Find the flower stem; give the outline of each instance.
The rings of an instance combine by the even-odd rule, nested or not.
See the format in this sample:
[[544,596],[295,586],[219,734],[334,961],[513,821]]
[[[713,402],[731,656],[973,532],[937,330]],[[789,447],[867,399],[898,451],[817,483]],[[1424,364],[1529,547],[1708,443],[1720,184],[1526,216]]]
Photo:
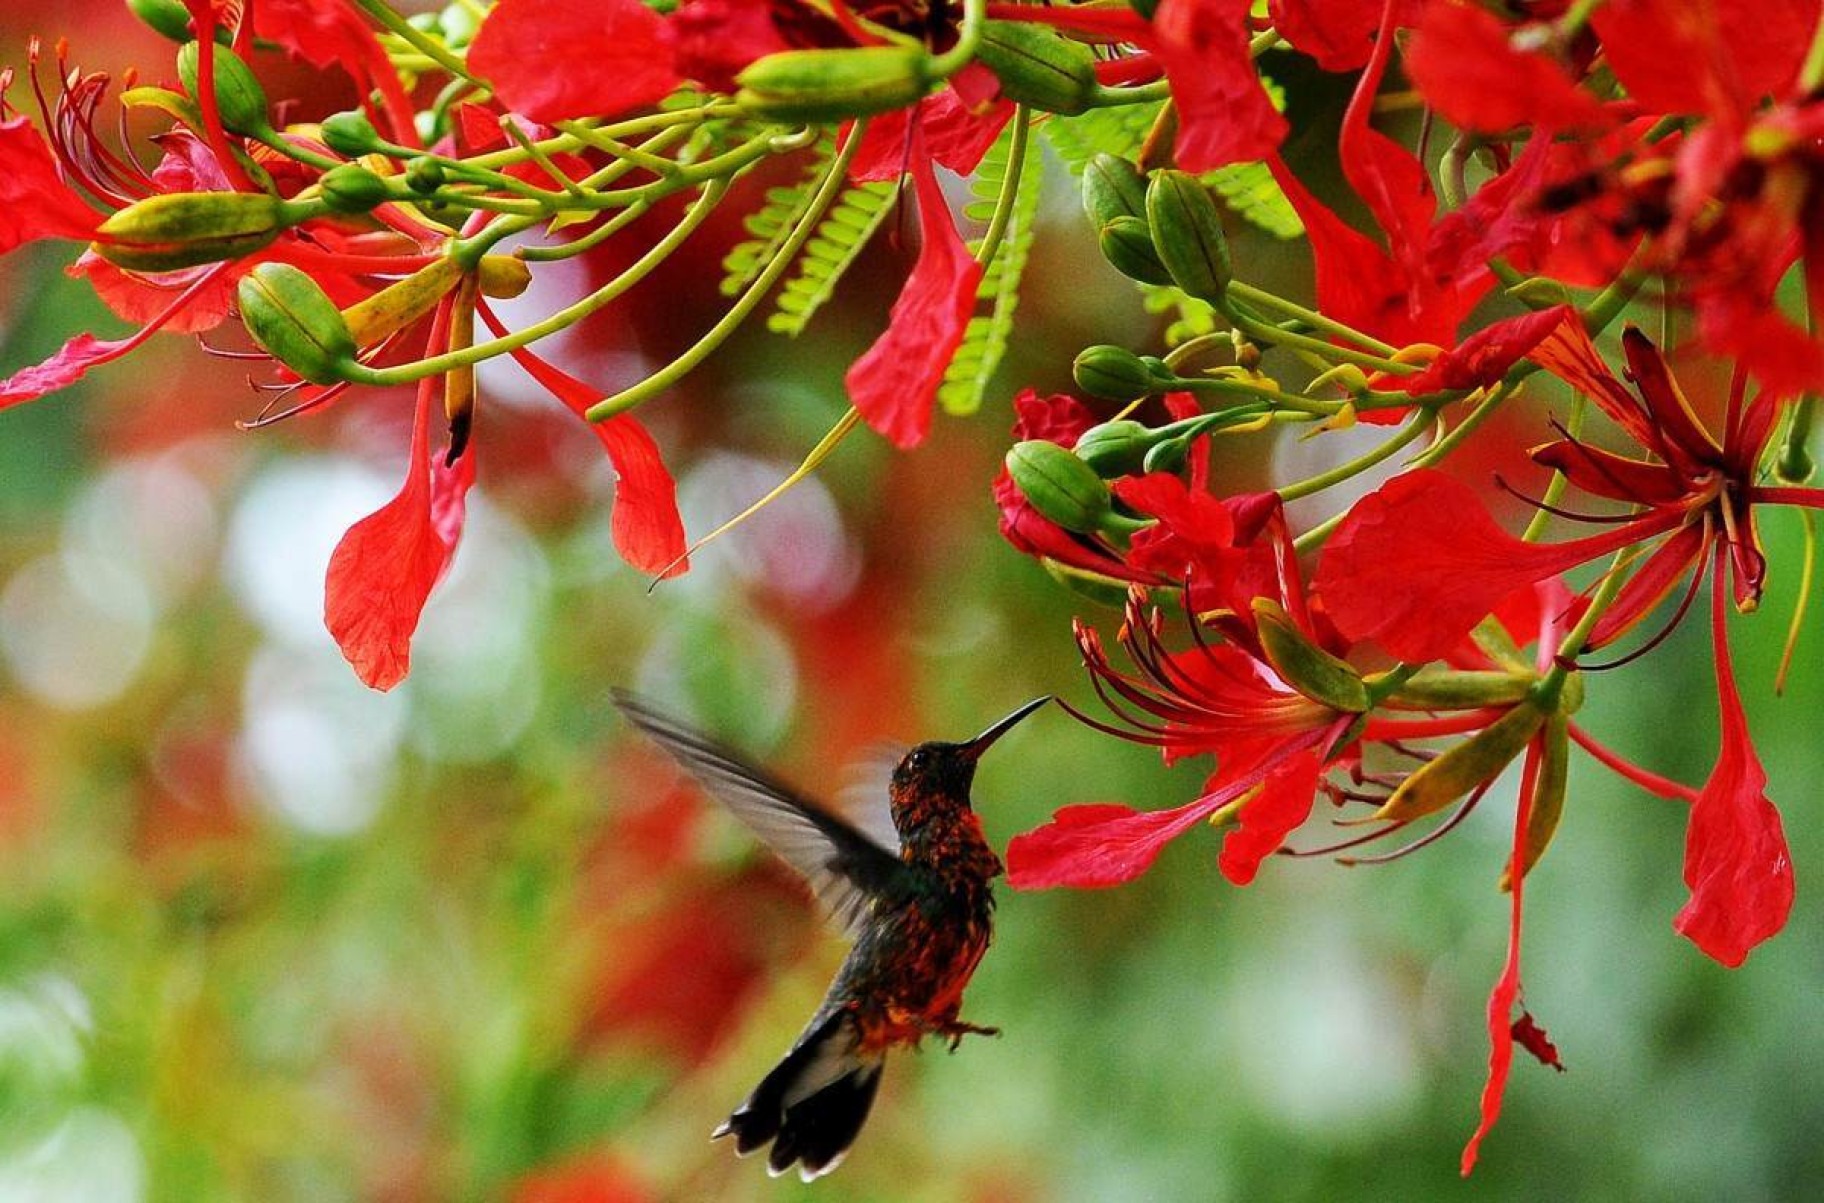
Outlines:
[[995,207],[976,254],[976,259],[986,269],[997,253],[1009,227],[1023,182],[1026,151],[1030,126],[1030,110],[1022,104],[1017,108],[1013,119],[1007,158],[1007,171],[996,199]]
[[479,85],[481,81],[469,72],[464,59],[453,52],[443,43],[413,26],[384,0],[354,0],[355,5],[377,23],[412,48],[453,75]]
[[1354,477],[1386,460],[1430,429],[1438,417],[1435,410],[1422,406],[1396,435],[1386,440],[1365,454],[1330,469],[1276,490],[1283,501],[1291,501],[1316,493]]
[[1235,279],[1228,285],[1228,292],[1252,304],[1274,309],[1311,327],[1351,341],[1378,354],[1390,356],[1396,353],[1397,348],[1316,311],[1299,305],[1275,294]]
[[637,405],[674,384],[723,343],[760,302],[795,259],[846,184],[848,166],[858,152],[867,123],[859,120],[825,171],[824,176],[793,232],[779,247],[774,256],[719,321],[684,353],[640,382],[595,404],[584,415],[591,422],[600,422]]

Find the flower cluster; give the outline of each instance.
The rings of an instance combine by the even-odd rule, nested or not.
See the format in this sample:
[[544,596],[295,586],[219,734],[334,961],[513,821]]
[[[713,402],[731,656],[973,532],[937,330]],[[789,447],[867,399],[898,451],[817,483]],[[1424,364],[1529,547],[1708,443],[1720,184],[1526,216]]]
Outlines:
[[[1318,807],[1363,830],[1318,852],[1357,861],[1403,855],[1448,833],[1517,764],[1508,956],[1490,1000],[1491,1073],[1464,1172],[1498,1111],[1514,1043],[1555,1065],[1558,1052],[1519,1001],[1523,881],[1550,843],[1566,800],[1572,743],[1642,787],[1690,805],[1679,932],[1730,967],[1786,923],[1794,875],[1728,655],[1728,614],[1755,610],[1771,569],[1755,525],[1764,506],[1819,507],[1807,446],[1824,364],[1824,24],[1819,0],[1617,0],[1489,6],[1458,0],[1164,0],[1100,3],[747,0],[498,0],[407,20],[380,0],[134,0],[133,11],[176,44],[173,82],[123,88],[33,44],[26,83],[0,72],[0,254],[45,239],[81,248],[70,270],[136,331],[119,339],[78,332],[51,357],[0,379],[0,409],[65,388],[162,332],[243,340],[273,398],[245,427],[414,390],[405,478],[396,498],[349,529],[327,565],[325,623],[362,681],[385,690],[405,677],[418,618],[455,553],[482,443],[477,365],[506,356],[598,438],[618,477],[613,542],[634,569],[666,577],[690,563],[672,477],[633,409],[673,387],[772,297],[783,325],[800,330],[899,203],[918,239],[885,324],[842,375],[849,410],[805,465],[863,424],[900,449],[923,444],[939,411],[971,413],[991,394],[1037,222],[1044,137],[1076,176],[1099,254],[1176,321],[1156,354],[1096,344],[1074,360],[1080,397],[1019,393],[1015,444],[992,491],[1007,540],[1083,595],[1122,607],[1115,648],[1083,620],[1074,639],[1102,707],[1075,707],[1092,727],[1214,765],[1198,798],[1168,811],[1076,804],[1010,846],[1015,886],[1114,886],[1146,871],[1166,843],[1203,825],[1224,829],[1220,872],[1246,885]],[[1597,652],[1630,638],[1645,655],[1682,619],[1708,582],[1721,736],[1714,771],[1694,789],[1623,761],[1574,721]],[[747,240],[726,253],[723,315],[678,356],[634,382],[590,383],[560,365],[548,340],[638,290],[727,203],[750,203]],[[1591,404],[1612,431],[1584,431],[1585,401],[1556,413],[1530,460],[1554,479],[1524,535],[1504,530],[1456,454],[1543,374]],[[1312,438],[1362,423],[1387,427],[1373,451],[1266,491],[1224,488],[1211,447],[1296,427]],[[1278,79],[1347,76],[1333,154],[1349,204],[1291,135],[1301,117]],[[540,268],[607,248],[612,276],[514,328],[496,302],[526,294]],[[1622,317],[1657,300],[1663,326],[1734,375],[1726,397],[1687,396],[1661,347]],[[344,76],[359,102],[337,112],[265,91],[258,65],[278,52]],[[1310,287],[1282,297],[1229,238],[1240,227],[1309,246]],[[1300,532],[1286,506],[1362,480],[1429,437],[1408,469]],[[951,212],[943,172],[978,177],[980,228]],[[1547,538],[1554,519],[1602,526],[1579,538]]]

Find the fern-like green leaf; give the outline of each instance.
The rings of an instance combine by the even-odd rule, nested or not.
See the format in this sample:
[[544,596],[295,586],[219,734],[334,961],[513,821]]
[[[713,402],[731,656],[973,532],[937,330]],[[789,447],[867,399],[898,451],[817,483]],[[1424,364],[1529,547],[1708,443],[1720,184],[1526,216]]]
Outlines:
[[1039,127],[1060,158],[1074,175],[1080,176],[1086,164],[1099,153],[1107,153],[1130,160],[1136,160],[1147,135],[1157,120],[1164,101],[1093,109],[1075,116],[1051,116]]
[[894,180],[855,185],[845,190],[823,219],[799,257],[794,275],[784,284],[775,300],[776,310],[768,317],[768,329],[795,337],[833,293],[835,287],[892,210],[898,185]]
[[[1013,131],[1011,125],[983,160],[971,185],[977,199],[965,207],[965,214],[975,220],[990,221],[1004,191],[1009,185],[1015,190],[1008,222],[998,249],[985,270],[977,296],[989,302],[989,313],[972,317],[939,391],[939,400],[947,412],[962,417],[976,412],[1005,354],[1019,298],[1019,286],[1034,238],[1041,198],[1042,152],[1036,139],[1026,139],[1018,164],[1012,163]],[[971,240],[971,251],[980,253],[981,239]]]
[[806,212],[817,185],[835,152],[834,137],[825,137],[814,149],[798,182],[792,185],[770,188],[765,195],[765,204],[744,219],[745,228],[753,237],[734,246],[723,260],[724,276],[719,287],[723,296],[735,296],[747,288],[773,258]]
[[1233,212],[1276,238],[1287,240],[1298,238],[1304,233],[1303,223],[1264,162],[1249,162],[1227,165],[1205,175],[1203,180],[1213,188]]

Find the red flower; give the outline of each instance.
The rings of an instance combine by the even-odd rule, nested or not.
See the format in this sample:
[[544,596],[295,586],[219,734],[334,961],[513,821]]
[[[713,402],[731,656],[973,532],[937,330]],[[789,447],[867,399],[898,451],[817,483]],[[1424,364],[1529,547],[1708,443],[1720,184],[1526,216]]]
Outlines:
[[922,239],[919,257],[891,311],[886,331],[849,369],[844,379],[851,402],[866,422],[899,447],[910,448],[922,441],[929,429],[937,393],[975,307],[982,270],[957,231],[928,157],[922,153],[919,136],[914,132],[911,159]]
[[1275,28],[1294,48],[1312,57],[1325,71],[1342,72],[1358,70],[1369,61],[1382,16],[1383,0],[1269,0],[1269,14]]
[[1600,102],[1579,87],[1560,65],[1537,50],[1516,48],[1512,29],[1482,7],[1445,1],[1428,6],[1406,49],[1403,63],[1414,85],[1443,117],[1463,129],[1495,134],[1521,125],[1535,125],[1553,131],[1604,126],[1610,120]]
[[658,102],[681,82],[674,63],[671,32],[663,17],[636,0],[500,0],[479,27],[469,52],[468,65],[491,83],[502,103],[517,113],[544,122],[616,115]]

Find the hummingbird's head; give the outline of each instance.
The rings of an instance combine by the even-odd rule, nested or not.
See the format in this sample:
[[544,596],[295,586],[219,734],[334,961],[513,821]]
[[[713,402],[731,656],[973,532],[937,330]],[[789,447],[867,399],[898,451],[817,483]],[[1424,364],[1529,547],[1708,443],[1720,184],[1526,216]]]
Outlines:
[[896,801],[904,799],[943,797],[966,800],[972,783],[976,765],[982,754],[1006,732],[1051,699],[1048,694],[1028,702],[971,740],[960,743],[933,741],[917,745],[898,763],[891,778],[891,791]]

